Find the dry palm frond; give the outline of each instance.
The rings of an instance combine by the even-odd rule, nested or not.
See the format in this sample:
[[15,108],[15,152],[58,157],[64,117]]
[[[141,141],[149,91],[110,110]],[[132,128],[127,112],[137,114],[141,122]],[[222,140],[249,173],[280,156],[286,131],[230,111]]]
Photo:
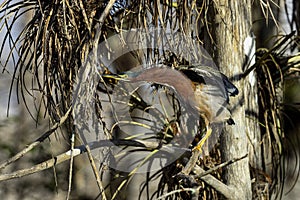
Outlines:
[[[202,29],[209,28],[206,13],[211,2],[207,1],[136,0],[128,1],[116,1],[105,18],[101,18],[109,1],[100,1],[92,0],[86,1],[78,0],[46,1],[34,0],[20,1],[6,0],[0,6],[0,31],[5,33],[1,43],[0,57],[7,57],[1,63],[2,71],[11,71],[8,67],[10,61],[14,62],[13,67],[11,90],[16,84],[26,105],[25,92],[35,97],[35,92],[41,93],[44,97],[35,105],[38,111],[43,105],[53,121],[57,122],[72,108],[74,83],[80,69],[86,67],[85,63],[90,52],[103,41],[115,34],[126,35],[126,31],[130,29],[143,29],[147,33],[151,32],[150,28],[158,28],[175,36],[179,34],[184,35],[183,39],[192,38],[201,43],[205,33]],[[284,137],[281,118],[281,101],[278,96],[280,86],[284,77],[294,75],[299,72],[299,54],[294,56],[285,56],[291,45],[292,50],[299,48],[299,38],[292,38],[293,34],[283,37],[269,50],[259,50],[257,54],[259,58],[256,64],[248,70],[247,74],[255,68],[259,76],[260,122],[264,124],[262,128],[265,162],[264,169],[273,181],[268,183],[269,178],[265,173],[261,173],[268,185],[270,191],[276,193],[281,186],[282,178],[282,172],[280,166],[280,159],[283,151],[282,141]],[[130,106],[126,105],[132,113],[137,110],[144,114],[151,110],[156,116],[160,129],[146,117],[135,118],[136,124],[131,121],[114,122],[111,127],[105,122],[103,114],[103,106],[105,102],[101,100],[98,92],[91,95],[96,100],[95,111],[104,133],[114,134],[114,129],[120,128],[121,123],[138,125],[155,132],[164,145],[176,134],[172,121],[166,113],[152,107],[136,94],[130,94]],[[162,196],[163,193],[181,189],[182,186],[192,187],[192,184],[183,183],[174,178],[187,162],[188,156],[184,155],[174,163],[154,174],[147,174],[146,183],[142,186],[140,194],[147,193],[148,199]],[[147,64],[166,64],[174,68],[181,64],[189,64],[181,55],[185,53],[185,49],[179,49],[183,46],[178,45],[178,55],[165,49],[166,39],[163,34],[155,41],[157,46],[161,47],[162,51],[149,48],[141,52],[130,52],[139,62],[131,62],[135,64],[143,61]],[[191,183],[196,183],[202,198],[217,198],[217,192],[199,179]],[[259,0],[265,18],[272,18],[277,25],[277,22],[271,7],[277,5],[273,0]],[[216,149],[209,157],[201,161],[200,166],[210,168],[219,163],[219,153]],[[32,17],[16,38],[13,34],[13,28],[26,13],[30,13]],[[124,66],[120,60],[121,66],[106,66],[95,58],[98,69],[101,73],[110,67],[115,67],[116,72],[126,71],[134,66]],[[177,199],[190,197],[192,190],[171,194],[168,199]],[[136,173],[136,167],[124,179],[118,189],[125,187]],[[158,187],[152,197],[149,193],[150,181],[160,179]],[[139,160],[138,167],[146,162],[150,162],[156,152],[152,151],[147,159]],[[190,56],[197,60],[197,54],[196,49],[191,49]],[[28,75],[32,77],[32,85],[25,84],[25,79]],[[73,121],[69,117],[68,128],[71,133],[73,129]],[[109,94],[109,89],[104,80],[99,81],[105,85],[102,90]],[[293,18],[291,23],[295,23],[299,30],[299,20]],[[176,98],[170,98],[172,103],[178,107]],[[116,197],[119,190],[111,192],[111,196]],[[7,43],[10,47],[7,54],[4,47]],[[176,112],[175,117],[180,116],[181,112]],[[164,93],[171,94],[167,88]],[[295,4],[299,12],[299,3]],[[220,179],[219,174],[215,173],[216,177]],[[112,47],[107,47],[109,53]],[[109,100],[111,104],[116,103]],[[129,151],[127,147],[123,149]],[[159,88],[156,92],[163,89]]]
[[[19,1],[7,0],[0,5],[0,30],[6,33],[1,43],[10,45],[10,49],[5,61],[1,64],[4,71],[9,71],[8,66],[9,61],[13,60],[12,88],[16,85],[20,90],[21,98],[26,102],[25,93],[35,96],[34,92],[42,93],[42,100],[38,101],[36,106],[38,111],[43,105],[53,121],[58,121],[72,107],[74,83],[80,69],[86,67],[85,62],[89,54],[100,42],[117,33],[122,34],[128,29],[141,28],[147,31],[151,27],[159,28],[174,35],[179,33],[187,37],[196,38],[200,43],[201,33],[195,25],[201,18],[204,3],[199,4],[194,1],[162,1],[136,0],[128,2],[120,1],[115,2],[107,17],[102,21],[101,17],[109,1],[83,1],[79,0],[73,1],[66,0],[58,1],[41,1],[37,0]],[[184,60],[180,55],[185,52],[179,52],[179,57],[167,51],[160,52],[152,49],[147,49],[143,55],[147,63],[166,63],[170,65],[186,64]],[[25,13],[33,15],[15,40],[12,34],[12,28]],[[106,125],[102,117],[102,103],[98,98],[97,115],[104,127]],[[73,122],[71,116],[66,126],[71,134],[73,130]],[[166,124],[167,130],[162,132],[161,137],[168,137],[170,125]],[[25,85],[25,79],[29,75],[32,79],[32,85]],[[161,37],[161,41],[156,41],[162,49],[166,39]],[[4,58],[5,53],[2,45],[0,56]],[[103,71],[105,66],[101,65],[99,71]],[[161,117],[164,122],[168,120],[165,116]],[[145,124],[147,120],[143,120],[140,124]],[[100,23],[101,30],[97,29]],[[194,51],[193,57],[197,55]],[[115,123],[115,127],[120,124]]]
[[[8,30],[3,40],[3,44],[7,42],[12,44],[11,52],[4,64],[4,71],[9,60],[16,53],[18,57],[14,65],[13,81],[11,85],[15,84],[21,87],[20,91],[25,101],[24,92],[31,94],[33,89],[43,94],[43,103],[53,120],[56,121],[67,111],[70,106],[72,86],[74,77],[77,73],[78,68],[82,65],[81,61],[86,47],[88,50],[89,40],[91,33],[89,29],[90,23],[84,20],[87,11],[92,18],[97,6],[94,11],[90,8],[80,9],[80,1],[76,2],[62,1],[38,1],[32,0],[30,1],[6,1],[2,6],[1,12],[5,13],[1,20],[1,25]],[[19,18],[30,11],[32,17],[15,40],[11,36],[11,30]],[[25,84],[24,79],[27,74],[32,75],[32,82],[37,84],[37,88],[30,88]],[[0,55],[4,54],[4,49],[2,47]],[[16,48],[17,43],[20,47]],[[10,23],[6,22],[11,19]],[[38,108],[42,105],[37,105]]]
[[[272,7],[276,7],[276,9],[279,9],[279,7],[278,3],[272,0],[259,0],[259,2],[261,9],[262,12],[264,17],[266,20],[267,26],[268,24],[268,20],[271,18],[277,27],[279,26],[278,23],[278,17],[274,15],[274,8]],[[271,17],[269,16],[270,14],[271,16]]]
[[[5,31],[5,35],[2,41],[2,45],[9,43],[11,48],[6,60],[2,64],[4,72],[6,69],[7,65],[10,60],[14,60],[14,69],[12,86],[16,85],[20,88],[21,96],[25,100],[24,93],[27,92],[33,95],[33,90],[43,94],[43,101],[35,107],[40,108],[43,104],[46,108],[52,119],[56,121],[66,112],[71,105],[74,79],[90,51],[98,44],[94,44],[93,38],[99,30],[95,29],[100,16],[108,2],[88,1],[89,2],[76,1],[40,1],[36,0],[22,1],[12,1],[8,0],[1,4],[1,9],[0,30]],[[172,35],[180,32],[188,36],[197,37],[201,34],[199,29],[192,27],[199,19],[202,14],[202,9],[198,3],[186,1],[175,3],[167,1],[138,1],[136,0],[129,3],[124,1],[116,1],[104,23],[101,30],[101,41],[115,33],[122,33],[123,29],[142,28],[146,30],[150,27],[157,27],[170,30]],[[12,29],[23,15],[28,12],[32,17],[15,40],[12,34]],[[145,56],[153,62],[166,62],[171,58],[164,53],[160,56],[155,51],[149,50]],[[31,75],[33,83],[36,83],[36,88],[30,88],[24,81],[26,75]],[[1,58],[5,54],[3,45],[0,52]],[[185,32],[193,28],[195,32]],[[163,55],[165,61],[161,60]]]
[[[266,187],[259,189],[257,187],[255,192],[266,192],[275,196],[281,195],[284,181],[284,171],[282,163],[282,157],[284,154],[284,143],[285,137],[284,132],[283,117],[282,115],[284,111],[282,106],[283,102],[283,83],[286,78],[296,73],[292,68],[297,68],[300,60],[298,54],[292,55],[287,54],[291,49],[297,40],[293,32],[292,34],[279,36],[272,49],[257,49],[257,61],[254,66],[258,76],[258,89],[260,113],[260,122],[264,123],[262,127],[261,125],[262,139],[263,160],[264,160],[263,172],[252,171],[254,178],[255,176],[262,177],[256,182],[262,185],[266,183]],[[264,191],[257,191],[259,190],[266,190]]]

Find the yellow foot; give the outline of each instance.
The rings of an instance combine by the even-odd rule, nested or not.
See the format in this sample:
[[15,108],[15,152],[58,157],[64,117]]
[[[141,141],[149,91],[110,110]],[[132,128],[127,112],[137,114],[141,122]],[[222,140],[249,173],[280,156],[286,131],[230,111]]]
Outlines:
[[212,132],[212,129],[209,127],[207,127],[207,130],[203,138],[198,142],[197,146],[193,148],[193,151],[197,150],[199,151],[203,151],[201,150],[202,148],[202,147],[207,139],[208,139]]

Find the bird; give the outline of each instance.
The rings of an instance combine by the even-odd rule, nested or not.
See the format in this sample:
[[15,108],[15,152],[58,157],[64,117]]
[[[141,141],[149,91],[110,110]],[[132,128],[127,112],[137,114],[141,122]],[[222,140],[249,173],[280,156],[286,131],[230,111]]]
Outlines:
[[168,67],[153,67],[146,69],[136,69],[124,72],[120,74],[102,75],[106,78],[112,78],[127,81],[132,83],[137,82],[144,82],[153,83],[171,88],[177,95],[180,102],[189,107],[193,114],[198,113],[204,121],[206,132],[194,149],[201,150],[202,146],[212,133],[212,125],[215,123],[223,123],[227,122],[230,126],[234,124],[231,114],[227,107],[229,103],[229,96],[236,96],[239,92],[237,88],[231,83],[227,77],[218,70],[205,66],[197,65],[199,66],[180,66],[175,69]]

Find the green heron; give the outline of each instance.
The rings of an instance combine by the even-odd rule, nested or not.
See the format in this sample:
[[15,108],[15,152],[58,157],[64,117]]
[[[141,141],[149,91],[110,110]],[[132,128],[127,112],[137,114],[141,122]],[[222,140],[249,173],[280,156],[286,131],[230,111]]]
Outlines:
[[231,125],[235,123],[234,122],[231,117],[231,113],[226,107],[229,102],[229,96],[234,96],[238,94],[238,90],[228,79],[225,75],[216,70],[209,67],[195,66],[180,66],[177,70],[165,67],[154,67],[152,68],[134,71],[128,71],[122,74],[116,75],[105,75],[104,77],[110,77],[116,79],[120,79],[131,82],[148,82],[166,86],[167,87],[172,88],[182,102],[189,106],[203,118],[206,128],[206,133],[202,139],[201,139],[196,147],[199,151],[212,132],[212,123],[221,123],[226,122]]

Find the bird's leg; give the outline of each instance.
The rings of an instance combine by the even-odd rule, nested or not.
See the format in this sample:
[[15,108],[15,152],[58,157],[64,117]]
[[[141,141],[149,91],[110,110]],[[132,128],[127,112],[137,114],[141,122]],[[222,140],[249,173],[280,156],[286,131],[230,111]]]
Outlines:
[[209,138],[212,132],[212,128],[208,125],[207,127],[206,125],[206,132],[204,136],[198,143],[196,147],[195,146],[193,150],[197,150],[201,152],[202,151],[202,147],[207,139]]
[[206,132],[204,136],[198,143],[196,147],[194,147],[193,151],[197,150],[201,152],[202,152],[202,147],[207,139],[209,138],[212,132],[212,127],[211,129],[210,123],[208,119],[205,115],[202,115],[202,117],[204,120],[204,121],[206,128]]

